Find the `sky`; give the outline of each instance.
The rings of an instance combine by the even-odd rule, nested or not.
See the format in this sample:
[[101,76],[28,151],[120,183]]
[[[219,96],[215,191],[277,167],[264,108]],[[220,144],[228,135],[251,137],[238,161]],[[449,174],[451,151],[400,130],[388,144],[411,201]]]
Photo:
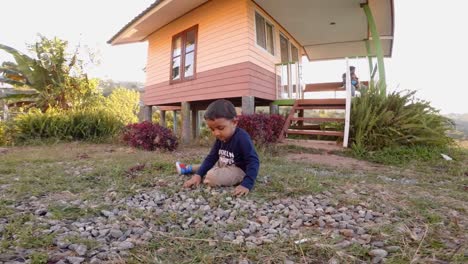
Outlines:
[[[468,16],[466,12],[468,5],[468,0],[394,0],[395,10],[395,23],[394,42],[392,58],[386,59],[385,64],[389,91],[400,90],[417,90],[416,97],[428,101],[443,114],[454,113],[468,113]],[[69,41],[71,48],[79,44],[84,50],[90,49],[99,65],[88,65],[88,74],[93,77],[123,81],[135,81],[144,82],[145,78],[144,68],[146,63],[147,43],[140,43],[112,46],[106,42],[135,16],[151,4],[155,0],[83,0],[79,1],[65,0],[19,0],[11,1],[1,0],[0,9],[0,43],[13,47],[26,53],[26,43],[35,43],[38,33],[50,38],[56,36]],[[306,83],[327,82],[339,82],[346,63],[342,61],[304,62],[303,78]],[[356,72],[361,80],[368,80],[368,60],[350,59],[349,63],[357,67]],[[0,50],[0,63],[11,58]]]

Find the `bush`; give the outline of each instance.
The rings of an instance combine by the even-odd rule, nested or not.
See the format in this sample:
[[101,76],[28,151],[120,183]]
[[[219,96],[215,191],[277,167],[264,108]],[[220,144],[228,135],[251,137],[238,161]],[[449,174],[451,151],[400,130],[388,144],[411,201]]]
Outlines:
[[419,146],[400,146],[398,147],[387,147],[377,151],[372,151],[366,154],[365,158],[373,162],[389,165],[404,165],[413,161],[430,161],[439,159],[442,159],[440,153],[449,153],[449,149],[437,147]]
[[285,118],[283,116],[274,114],[270,115],[266,114],[253,114],[251,115],[243,115],[239,116],[239,120],[238,127],[243,128],[251,137],[254,142],[258,144],[273,143],[278,141],[285,122]]
[[16,130],[15,140],[20,141],[51,138],[70,140],[93,140],[110,138],[116,135],[121,129],[123,125],[114,114],[103,109],[58,110],[51,109],[44,113],[37,111],[22,115],[17,116],[14,121],[15,130]]
[[112,92],[108,97],[104,99],[104,106],[110,111],[116,114],[120,121],[125,125],[137,122],[138,121],[139,101],[140,96],[138,91],[131,90],[127,89],[121,87],[114,90]]
[[410,146],[421,146],[446,147],[454,141],[447,136],[446,132],[453,128],[453,123],[447,118],[441,115],[426,101],[419,100],[414,97],[415,91],[395,92],[388,95],[380,94],[379,89],[371,86],[369,89],[362,91],[361,96],[353,99],[352,104],[350,134],[353,150],[358,154],[362,154],[368,151],[380,150],[387,147]]
[[7,127],[5,122],[1,121],[0,122],[0,146],[7,145],[8,140],[7,137],[7,132],[6,134]]
[[178,145],[177,139],[170,130],[159,125],[147,121],[143,121],[145,122],[127,125],[124,130],[122,136],[123,141],[133,147],[139,148],[150,151],[153,151],[157,149],[164,149],[172,151],[176,149]]

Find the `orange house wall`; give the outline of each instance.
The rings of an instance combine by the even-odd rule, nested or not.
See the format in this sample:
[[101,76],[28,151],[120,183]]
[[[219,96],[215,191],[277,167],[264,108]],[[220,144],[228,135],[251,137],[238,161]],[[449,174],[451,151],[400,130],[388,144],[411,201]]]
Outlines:
[[[276,97],[275,86],[275,68],[274,64],[280,62],[279,47],[279,26],[269,16],[265,14],[250,0],[212,0],[195,9],[151,34],[148,38],[148,56],[146,70],[146,87],[143,99],[146,105],[176,104],[182,101],[192,101],[245,96],[249,95],[273,101]],[[198,43],[196,58],[196,80],[173,84],[169,84],[170,72],[172,36],[194,25],[198,25]],[[275,57],[256,44],[254,15],[255,10],[261,13],[275,26]]]

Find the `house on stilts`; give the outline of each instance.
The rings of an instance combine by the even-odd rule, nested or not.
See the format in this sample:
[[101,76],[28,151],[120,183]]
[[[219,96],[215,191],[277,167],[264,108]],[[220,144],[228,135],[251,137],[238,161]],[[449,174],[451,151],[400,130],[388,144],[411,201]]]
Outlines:
[[[347,145],[350,105],[350,82],[343,88],[341,83],[305,84],[301,81],[301,59],[304,55],[310,61],[314,61],[352,57],[369,57],[369,67],[373,68],[372,57],[377,57],[380,79],[384,70],[383,58],[392,54],[394,19],[393,0],[294,0],[290,1],[269,0],[158,0],[128,23],[107,42],[114,45],[148,41],[145,92],[143,98],[146,116],[149,121],[153,110],[161,111],[161,121],[164,125],[166,111],[180,111],[182,115],[182,142],[187,143],[197,135],[200,122],[198,112],[205,109],[210,102],[224,97],[242,109],[242,114],[253,114],[256,106],[270,106],[270,111],[274,113],[282,105],[292,106],[284,131],[285,135],[297,134],[334,136],[344,138],[343,145]],[[311,109],[341,109],[345,111],[345,118],[323,119],[304,116],[304,111]],[[330,121],[345,122],[343,131],[327,131],[315,129],[306,129],[304,123],[317,124]],[[345,98],[307,99],[310,92],[337,90],[347,90]],[[296,125],[294,130],[291,126],[292,122]]]

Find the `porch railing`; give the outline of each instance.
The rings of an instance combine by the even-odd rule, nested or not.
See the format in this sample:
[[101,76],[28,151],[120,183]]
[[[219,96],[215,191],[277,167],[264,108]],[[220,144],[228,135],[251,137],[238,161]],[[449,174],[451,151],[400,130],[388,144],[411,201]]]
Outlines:
[[289,62],[285,63],[280,63],[275,65],[276,77],[276,99],[303,99],[303,93],[304,85],[303,87],[301,68],[299,62]]

